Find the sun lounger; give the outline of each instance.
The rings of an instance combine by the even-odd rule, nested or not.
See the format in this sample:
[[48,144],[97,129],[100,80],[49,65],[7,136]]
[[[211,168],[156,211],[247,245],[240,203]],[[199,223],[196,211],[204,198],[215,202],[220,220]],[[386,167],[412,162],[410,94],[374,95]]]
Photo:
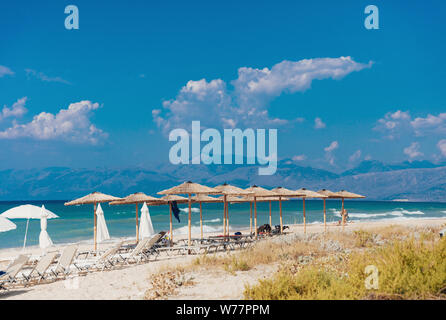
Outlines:
[[129,264],[132,262],[138,263],[139,262],[143,259],[143,251],[148,244],[151,239],[152,238],[145,238],[141,240],[140,240],[136,246],[130,253],[126,254],[120,254],[119,252],[119,256],[123,263]]
[[58,252],[49,252],[42,256],[34,266],[31,271],[26,274],[25,272],[22,272],[22,276],[25,283],[28,285],[35,282],[39,283],[40,281],[44,279],[48,276],[47,271],[49,267],[54,261],[56,258],[58,254]]
[[122,241],[115,245],[111,247],[103,253],[97,259],[91,260],[81,260],[75,261],[76,267],[78,267],[80,271],[87,271],[92,269],[97,270],[111,269],[116,263],[119,258],[118,252],[124,242]]
[[16,282],[18,273],[19,273],[29,260],[29,257],[25,255],[19,255],[7,268],[6,273],[1,276],[0,279],[0,288],[3,289],[7,289],[6,285]]
[[65,247],[60,257],[59,258],[57,265],[51,271],[53,275],[57,278],[60,276],[65,277],[70,273],[71,273],[72,268],[70,267],[74,266],[76,269],[80,270],[73,261],[75,257],[77,250],[77,246],[75,245],[72,245]]

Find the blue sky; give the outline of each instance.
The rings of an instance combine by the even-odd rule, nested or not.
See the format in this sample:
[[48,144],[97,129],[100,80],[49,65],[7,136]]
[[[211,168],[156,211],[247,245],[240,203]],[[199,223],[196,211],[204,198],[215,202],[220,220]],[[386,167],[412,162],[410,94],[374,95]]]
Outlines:
[[[193,117],[208,126],[227,126],[220,118],[233,121],[239,129],[273,127],[278,129],[278,158],[294,158],[296,163],[340,171],[353,166],[365,159],[393,162],[411,160],[445,161],[446,156],[445,45],[444,2],[370,1],[215,1],[87,1],[1,2],[0,11],[0,169],[57,166],[86,167],[124,167],[168,161],[169,143],[166,125],[187,125]],[[275,70],[255,95],[238,90],[247,84],[240,77],[240,69],[260,83],[262,69]],[[364,8],[370,4],[379,6],[380,30],[364,29]],[[317,75],[307,86],[299,86],[291,79],[304,76],[299,67],[304,59],[310,59]],[[64,8],[70,4],[77,5],[80,15],[80,30],[66,30]],[[333,80],[327,70],[340,61],[341,57],[350,57],[347,64],[340,67],[346,74]],[[216,106],[214,88],[225,96],[222,108]],[[246,108],[254,108],[256,114],[266,111],[266,117],[246,117]],[[189,109],[177,109],[196,103],[202,93],[205,100]],[[278,124],[268,123],[274,119],[288,120]]]

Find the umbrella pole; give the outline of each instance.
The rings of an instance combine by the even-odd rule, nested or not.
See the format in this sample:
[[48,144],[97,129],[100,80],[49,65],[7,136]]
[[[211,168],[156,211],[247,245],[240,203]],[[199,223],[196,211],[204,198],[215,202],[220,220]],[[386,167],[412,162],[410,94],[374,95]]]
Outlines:
[[271,217],[272,203],[270,199],[269,204],[269,217],[270,227],[272,227],[272,215]]
[[256,240],[257,238],[258,233],[257,230],[257,205],[256,198],[254,195],[254,220],[255,234]]
[[97,224],[96,207],[96,201],[94,204],[94,251],[98,250],[97,249]]
[[140,242],[139,241],[139,226],[138,211],[138,205],[136,202],[136,243]]
[[223,223],[223,235],[225,238],[226,234],[226,212],[227,200],[227,196],[225,193],[224,198],[224,206]]
[[174,245],[173,244],[173,234],[172,217],[172,206],[170,201],[169,203],[169,208],[170,224],[170,246]]
[[191,195],[189,192],[188,197],[188,206],[189,210],[188,223],[188,232],[189,230],[188,239],[188,245],[191,246]]
[[29,223],[29,219],[28,217],[27,222],[26,229],[24,239],[23,250],[25,249],[26,245],[27,235]]
[[226,223],[227,231],[226,233],[228,237],[229,235],[229,203],[227,203],[226,210]]
[[303,197],[303,214],[304,230],[304,234],[306,234],[306,219],[305,204],[305,197]]
[[203,239],[203,230],[202,215],[202,202],[198,203],[200,204],[200,223],[201,235],[201,239]]
[[253,214],[252,209],[252,202],[250,202],[250,235],[252,235],[252,212]]
[[283,227],[282,212],[282,201],[280,196],[279,197],[280,216],[280,232],[283,233]]
[[341,211],[342,223],[342,230],[344,230],[345,222],[344,207],[344,198],[342,198],[342,207]]
[[324,197],[323,201],[324,207],[324,232],[326,232],[326,200]]

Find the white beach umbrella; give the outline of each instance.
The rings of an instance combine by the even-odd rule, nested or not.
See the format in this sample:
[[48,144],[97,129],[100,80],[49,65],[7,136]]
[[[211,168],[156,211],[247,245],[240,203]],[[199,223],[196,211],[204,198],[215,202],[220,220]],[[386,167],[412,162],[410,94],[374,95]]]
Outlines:
[[42,215],[45,214],[47,219],[58,218],[58,216],[52,212],[46,209],[43,204],[42,207],[40,207],[34,205],[26,204],[28,205],[23,205],[12,208],[6,211],[1,214],[2,217],[10,219],[27,219],[27,222],[25,234],[23,248],[25,248],[29,223],[29,219],[41,219]]
[[0,216],[0,232],[4,232],[16,229],[16,225],[12,222],[6,218]]
[[141,209],[141,215],[140,224],[139,231],[140,229],[139,235],[139,239],[141,239],[149,237],[155,234],[155,233],[151,220],[149,212],[149,210],[145,201]]
[[44,249],[53,245],[53,243],[46,229],[47,229],[47,220],[48,214],[45,209],[43,205],[42,207],[42,214],[40,219],[41,231],[39,237],[39,244],[40,248]]
[[102,209],[100,204],[98,204],[98,206],[96,210],[97,220],[97,242],[99,243],[110,238],[107,226],[105,220],[104,213]]

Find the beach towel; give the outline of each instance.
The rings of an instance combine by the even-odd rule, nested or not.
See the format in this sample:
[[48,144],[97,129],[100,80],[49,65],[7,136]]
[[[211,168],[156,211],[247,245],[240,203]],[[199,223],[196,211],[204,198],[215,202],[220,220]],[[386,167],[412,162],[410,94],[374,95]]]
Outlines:
[[174,216],[178,221],[179,223],[180,221],[179,215],[180,211],[177,205],[177,202],[176,201],[172,201],[171,203],[172,209],[172,213],[173,211]]

